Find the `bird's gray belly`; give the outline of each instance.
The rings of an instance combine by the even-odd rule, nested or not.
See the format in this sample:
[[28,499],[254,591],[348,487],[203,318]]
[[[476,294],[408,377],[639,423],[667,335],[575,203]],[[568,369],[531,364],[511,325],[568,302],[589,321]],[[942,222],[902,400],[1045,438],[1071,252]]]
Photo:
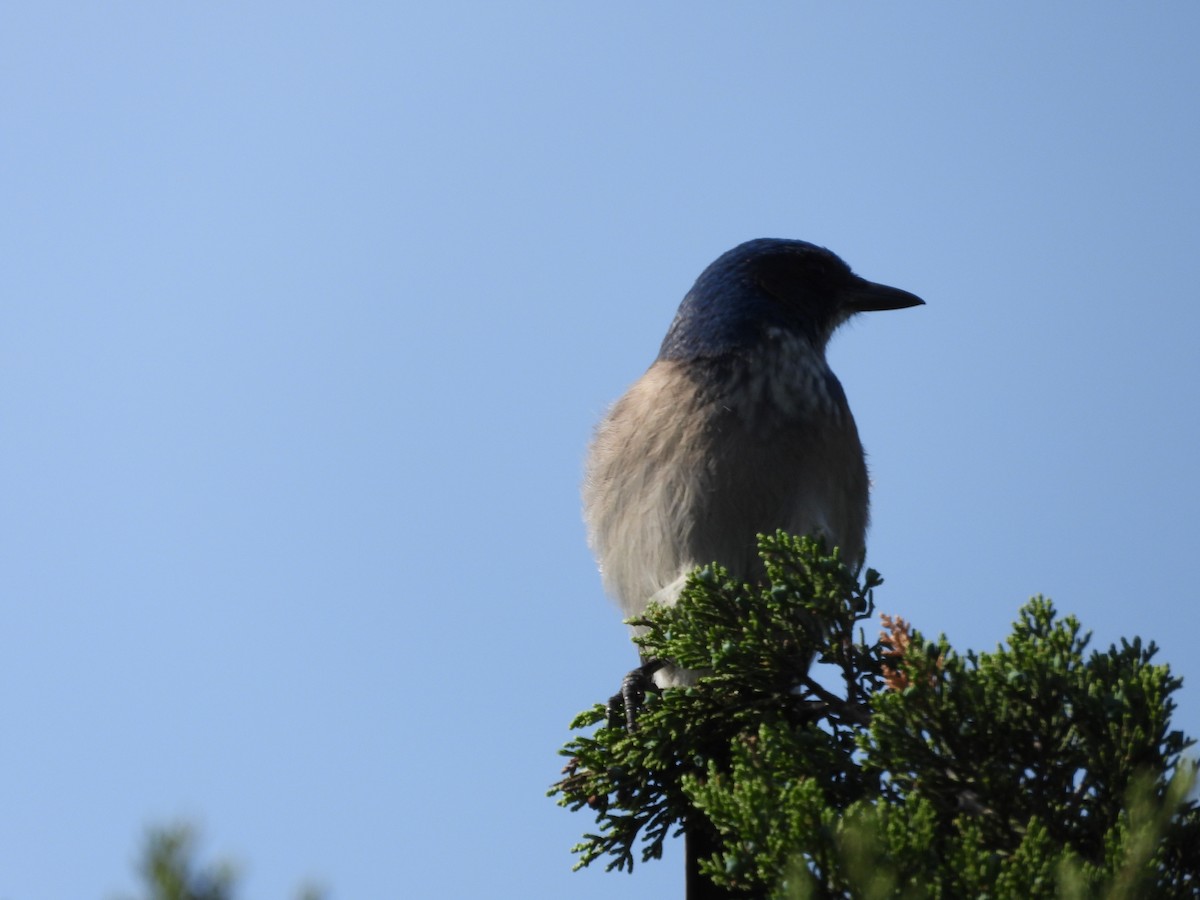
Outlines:
[[762,575],[762,564],[758,557],[756,535],[782,529],[793,534],[820,534],[842,550],[843,558],[856,565],[862,554],[867,515],[867,480],[862,451],[851,420],[846,427],[799,421],[760,432],[741,418],[728,412],[713,416],[709,433],[696,449],[695,461],[700,488],[696,491],[687,530],[688,557],[698,564],[718,560],[740,578],[754,581]]

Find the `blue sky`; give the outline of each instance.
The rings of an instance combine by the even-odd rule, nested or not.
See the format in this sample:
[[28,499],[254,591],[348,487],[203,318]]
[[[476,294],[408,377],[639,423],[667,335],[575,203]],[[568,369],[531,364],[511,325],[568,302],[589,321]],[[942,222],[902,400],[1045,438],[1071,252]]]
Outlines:
[[592,823],[545,800],[572,714],[610,693],[635,657],[615,608],[603,597],[579,520],[578,479],[592,424],[650,362],[678,301],[707,262],[748,237],[797,237],[831,247],[866,277],[920,293],[927,307],[864,318],[838,334],[831,352],[871,457],[875,498],[868,561],[886,576],[878,605],[966,648],[993,648],[1029,594],[1046,593],[1106,643],[1140,634],[1185,678],[1176,724],[1200,735],[1200,665],[1195,661],[1200,355],[1200,126],[1196,4],[404,4],[397,3],[13,4],[0,15],[0,187],[3,197],[0,332],[0,897],[108,897],[134,886],[133,863],[145,826],[184,817],[203,827],[205,855],[242,860],[246,898],[288,897],[304,879],[327,885],[333,898],[679,896],[681,854],[626,875],[570,871],[569,847]]

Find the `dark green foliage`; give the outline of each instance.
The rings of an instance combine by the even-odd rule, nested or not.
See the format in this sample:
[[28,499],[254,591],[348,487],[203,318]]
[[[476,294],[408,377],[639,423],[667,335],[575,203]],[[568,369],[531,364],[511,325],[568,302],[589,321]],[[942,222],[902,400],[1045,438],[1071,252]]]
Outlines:
[[[1068,850],[1092,891],[1115,876],[1130,842],[1135,806],[1162,810],[1167,804],[1169,774],[1177,771],[1183,785],[1191,768],[1180,756],[1191,742],[1168,726],[1175,705],[1171,696],[1181,685],[1165,665],[1152,665],[1156,647],[1133,640],[1102,652],[1086,652],[1088,639],[1073,616],[1057,620],[1051,602],[1036,597],[1023,608],[1006,645],[991,653],[956,655],[943,639],[934,644],[912,635],[912,652],[901,665],[910,683],[904,691],[882,691],[874,700],[871,728],[860,738],[869,767],[883,776],[885,802],[898,805],[917,795],[928,800],[935,813],[934,849],[942,855],[954,852],[969,823],[972,844],[993,854],[964,889],[1001,879],[1001,866],[1021,864],[1025,877],[1017,886],[1033,895],[1055,896],[1058,870],[1054,865]],[[1149,867],[1137,896],[1196,896],[1200,863]],[[1188,834],[1200,855],[1200,819],[1189,803],[1168,836],[1177,840]],[[1159,849],[1168,855],[1170,842]]]
[[760,540],[770,585],[760,589],[736,584],[716,565],[696,571],[675,607],[649,610],[639,642],[644,654],[705,672],[696,686],[649,694],[634,731],[610,726],[603,704],[580,715],[571,727],[595,731],[573,738],[562,752],[571,759],[554,791],[563,806],[592,809],[600,829],[575,847],[583,866],[607,855],[609,868],[632,869],[638,841],[643,861],[660,856],[664,839],[688,823],[720,835],[720,851],[701,865],[714,882],[747,896],[900,898],[1200,897],[1200,811],[1188,796],[1196,768],[1181,755],[1192,742],[1169,726],[1179,679],[1151,661],[1156,649],[1136,639],[1103,652],[1087,652],[1088,638],[1073,617],[1058,619],[1050,602],[1037,597],[1023,608],[1007,642],[992,653],[957,655],[944,638],[930,642],[897,619],[881,641],[867,642],[859,629],[875,610],[871,591],[882,581],[869,570],[860,583],[817,542],[778,535]]

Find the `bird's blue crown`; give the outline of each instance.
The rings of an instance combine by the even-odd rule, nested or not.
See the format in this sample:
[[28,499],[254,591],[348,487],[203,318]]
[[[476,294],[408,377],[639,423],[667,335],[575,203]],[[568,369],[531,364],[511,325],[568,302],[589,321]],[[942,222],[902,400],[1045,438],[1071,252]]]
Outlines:
[[722,255],[704,270],[682,302],[660,348],[658,359],[683,361],[739,354],[758,345],[770,331],[787,331],[809,339],[819,353],[836,322],[838,289],[854,278],[849,267],[837,256],[824,248],[799,240],[765,238],[747,241]]

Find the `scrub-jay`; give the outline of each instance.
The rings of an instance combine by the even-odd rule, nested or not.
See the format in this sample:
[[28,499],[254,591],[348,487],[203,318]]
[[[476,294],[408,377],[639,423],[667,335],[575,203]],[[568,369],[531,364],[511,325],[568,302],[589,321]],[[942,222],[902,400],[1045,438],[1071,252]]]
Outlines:
[[[862,446],[843,389],[825,359],[826,344],[837,327],[858,312],[906,308],[924,303],[917,295],[861,279],[833,252],[799,240],[757,239],[733,248],[707,267],[684,298],[651,367],[610,410],[597,429],[587,463],[583,497],[589,536],[606,588],[629,617],[640,615],[650,601],[674,602],[689,571],[716,560],[736,577],[752,582],[764,576],[755,535],[782,529],[792,534],[822,534],[852,568],[862,564],[868,516],[868,477]],[[689,682],[689,672],[662,666],[653,675],[660,687]]]

